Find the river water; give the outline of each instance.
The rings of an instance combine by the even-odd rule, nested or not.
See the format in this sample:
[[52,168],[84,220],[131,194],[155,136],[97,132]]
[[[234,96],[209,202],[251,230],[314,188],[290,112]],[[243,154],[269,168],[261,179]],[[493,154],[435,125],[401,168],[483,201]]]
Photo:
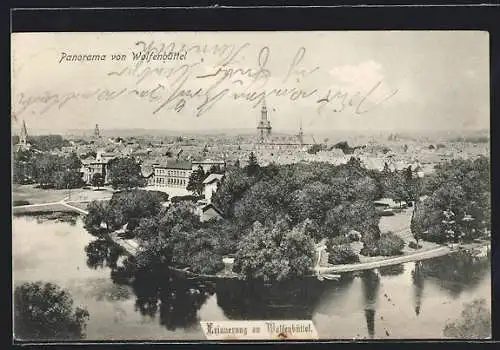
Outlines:
[[[475,261],[449,256],[413,263],[409,263],[353,275],[345,275],[340,282],[295,281],[273,286],[265,286],[233,281],[214,284],[147,275],[138,276],[132,285],[122,283],[116,272],[121,269],[106,261],[106,243],[98,240],[86,232],[80,219],[72,223],[56,221],[41,221],[33,217],[15,217],[13,221],[13,272],[14,284],[37,281],[54,282],[69,290],[76,304],[86,306],[90,314],[86,332],[87,340],[200,340],[205,339],[199,325],[200,320],[213,320],[312,319],[321,339],[340,339],[443,338],[443,329],[448,319],[458,318],[464,303],[483,297],[491,306],[491,283],[489,258]],[[118,258],[119,267],[123,258]],[[91,249],[84,250],[90,244]]]

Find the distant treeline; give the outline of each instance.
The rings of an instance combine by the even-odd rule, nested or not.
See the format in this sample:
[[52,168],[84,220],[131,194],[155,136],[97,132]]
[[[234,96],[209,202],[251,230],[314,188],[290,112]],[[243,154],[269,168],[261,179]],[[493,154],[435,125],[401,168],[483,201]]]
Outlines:
[[[37,149],[41,151],[49,151],[62,148],[70,145],[69,141],[64,139],[61,135],[40,135],[36,136],[29,136],[27,141]],[[19,143],[19,135],[12,135],[12,142],[14,146]]]
[[468,136],[464,137],[458,137],[450,139],[451,142],[463,142],[476,144],[481,143],[488,143],[490,140],[489,136]]

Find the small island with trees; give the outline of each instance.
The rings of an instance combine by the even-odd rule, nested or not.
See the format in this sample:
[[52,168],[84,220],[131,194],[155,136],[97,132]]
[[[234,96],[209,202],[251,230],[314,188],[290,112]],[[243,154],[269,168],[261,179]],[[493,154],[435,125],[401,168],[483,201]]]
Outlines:
[[[176,201],[170,200],[165,193],[140,189],[141,183],[132,176],[118,176],[111,179],[114,188],[119,188],[109,202],[95,201],[88,205],[85,226],[90,233],[100,236],[121,230],[123,236],[138,243],[137,255],[128,259],[137,267],[159,267],[176,269],[202,275],[218,275],[224,270],[224,258],[230,257],[234,262],[231,272],[243,278],[269,282],[314,275],[314,269],[320,260],[318,245],[326,246],[327,266],[358,263],[361,257],[386,257],[402,255],[405,249],[418,250],[424,241],[438,244],[465,243],[489,237],[490,218],[489,160],[484,157],[468,160],[455,160],[437,165],[435,171],[423,180],[412,168],[390,171],[387,166],[382,170],[367,169],[358,158],[353,157],[346,164],[336,165],[318,162],[260,166],[252,152],[246,166],[234,168],[226,174],[212,198],[212,203],[222,215],[222,220],[201,221],[196,208],[196,198],[202,192],[203,170],[193,172],[188,186],[195,196]],[[412,206],[411,233],[414,239],[408,243],[394,232],[381,232],[379,222],[384,213],[375,203],[379,198],[391,198],[402,207]],[[353,242],[362,248],[357,253],[353,248]],[[117,165],[121,168],[133,169],[131,165]]]

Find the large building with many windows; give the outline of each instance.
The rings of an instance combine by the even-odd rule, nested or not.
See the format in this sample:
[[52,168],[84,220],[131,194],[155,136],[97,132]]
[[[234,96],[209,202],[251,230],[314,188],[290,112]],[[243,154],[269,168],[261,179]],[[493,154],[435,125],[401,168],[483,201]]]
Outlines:
[[193,166],[191,162],[182,160],[172,159],[168,159],[166,163],[154,165],[153,169],[154,171],[154,180],[153,182],[155,187],[166,187],[181,188],[185,189],[188,184],[190,175],[191,175]]
[[95,158],[88,159],[82,160],[82,166],[81,170],[83,181],[91,185],[93,176],[97,173],[99,173],[103,176],[105,184],[109,183],[110,179],[110,161],[118,157],[113,153],[106,153],[102,151],[98,151]]

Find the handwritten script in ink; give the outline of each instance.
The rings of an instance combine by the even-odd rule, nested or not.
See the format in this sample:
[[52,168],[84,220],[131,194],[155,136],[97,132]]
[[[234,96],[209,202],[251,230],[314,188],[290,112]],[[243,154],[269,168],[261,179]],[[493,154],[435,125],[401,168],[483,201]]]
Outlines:
[[16,116],[30,110],[42,114],[55,109],[63,109],[74,101],[81,100],[92,102],[107,103],[118,100],[135,98],[147,102],[152,114],[158,115],[186,111],[200,118],[218,104],[247,103],[254,109],[265,99],[294,104],[301,102],[309,103],[319,114],[349,112],[355,115],[362,115],[368,113],[397,94],[397,89],[387,91],[382,80],[376,82],[368,88],[356,91],[330,85],[328,73],[320,66],[314,64],[314,57],[308,57],[307,47],[299,47],[290,52],[276,52],[269,46],[256,46],[247,42],[239,44],[191,45],[173,42],[164,43],[137,41],[129,53],[103,54],[83,54],[62,52],[56,59],[61,64],[100,64],[114,60],[113,68],[105,73],[106,87],[84,87],[77,91],[58,92],[49,90],[35,94],[20,92],[15,96]]

